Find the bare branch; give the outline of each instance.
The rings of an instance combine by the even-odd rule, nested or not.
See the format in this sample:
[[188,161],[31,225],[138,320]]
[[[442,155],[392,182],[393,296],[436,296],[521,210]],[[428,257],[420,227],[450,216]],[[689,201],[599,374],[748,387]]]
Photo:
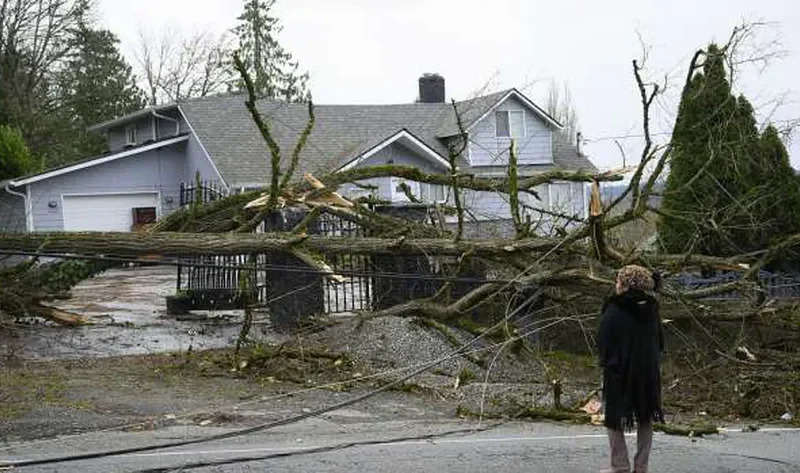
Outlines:
[[271,210],[276,207],[281,188],[279,184],[280,173],[281,150],[271,133],[268,125],[264,120],[257,108],[257,98],[254,86],[251,78],[245,66],[237,54],[234,54],[234,61],[235,66],[245,84],[248,95],[248,99],[245,103],[260,133],[270,149],[271,157],[271,181],[269,202],[267,208]]
[[459,183],[458,164],[459,159],[468,146],[468,138],[463,121],[455,100],[453,100],[452,105],[459,133],[455,139],[450,141],[448,145],[448,160],[450,167],[450,175],[451,179],[450,184],[452,191],[452,195],[457,214],[457,229],[455,237],[456,242],[460,240],[463,236],[464,226],[464,211]]
[[134,54],[151,104],[170,102],[179,102],[189,98],[205,96],[223,91],[233,78],[225,62],[231,51],[230,39],[226,34],[216,37],[207,32],[202,31],[185,37],[176,27],[168,27],[158,36],[149,35],[140,30],[138,50]]
[[315,125],[316,118],[314,112],[314,108],[313,104],[310,100],[308,103],[308,112],[309,118],[306,126],[299,137],[292,154],[290,165],[281,182],[280,186],[281,190],[285,190],[290,182],[295,172],[300,159],[301,153],[305,147],[308,139]]

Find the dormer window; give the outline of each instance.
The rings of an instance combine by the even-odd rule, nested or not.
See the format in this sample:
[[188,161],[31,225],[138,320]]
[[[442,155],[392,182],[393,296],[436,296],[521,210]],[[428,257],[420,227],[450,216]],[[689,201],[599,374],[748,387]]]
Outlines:
[[524,113],[521,109],[514,111],[499,111],[495,112],[496,120],[496,136],[500,138],[507,138],[520,139],[525,136]]
[[137,139],[137,130],[135,125],[130,125],[125,128],[125,134],[126,138],[125,145],[128,146],[132,146],[136,145]]

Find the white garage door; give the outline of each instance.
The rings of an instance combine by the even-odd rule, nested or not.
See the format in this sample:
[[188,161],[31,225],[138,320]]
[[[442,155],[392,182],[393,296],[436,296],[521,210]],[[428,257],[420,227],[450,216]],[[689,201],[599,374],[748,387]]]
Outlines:
[[133,223],[133,208],[152,207],[159,209],[158,193],[137,193],[131,194],[77,195],[63,196],[63,214],[65,231],[115,231],[124,232],[131,231]]

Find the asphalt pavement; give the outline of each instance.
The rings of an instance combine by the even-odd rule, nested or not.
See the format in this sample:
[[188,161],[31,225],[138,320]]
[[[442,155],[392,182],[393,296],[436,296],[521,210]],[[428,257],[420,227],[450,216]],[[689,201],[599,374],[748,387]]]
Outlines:
[[[313,419],[286,427],[241,437],[171,449],[13,469],[22,472],[83,472],[87,473],[176,471],[217,472],[437,472],[543,472],[579,473],[597,472],[608,463],[607,440],[601,428],[544,423],[526,423],[482,424],[493,428],[477,432],[464,433],[479,426],[475,421],[400,421],[362,422],[354,411],[351,416]],[[650,473],[728,473],[732,472],[777,473],[800,473],[800,430],[777,427],[747,433],[732,426],[719,435],[702,438],[688,438],[656,434]],[[65,438],[0,446],[0,462],[38,459],[188,439],[235,430],[223,427],[175,426],[150,432],[104,432]],[[635,448],[635,440],[629,437],[629,448]]]

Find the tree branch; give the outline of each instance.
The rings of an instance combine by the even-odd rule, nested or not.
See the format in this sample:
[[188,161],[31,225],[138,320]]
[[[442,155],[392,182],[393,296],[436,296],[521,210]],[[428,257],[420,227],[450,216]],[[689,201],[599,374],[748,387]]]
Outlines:
[[244,64],[237,53],[234,56],[234,66],[241,76],[248,94],[248,98],[245,104],[249,111],[261,135],[266,142],[270,150],[271,156],[271,181],[269,202],[267,207],[271,210],[276,207],[281,188],[279,179],[281,174],[280,168],[281,154],[280,148],[271,133],[268,125],[264,120],[257,108],[257,97],[254,84]]
[[312,101],[308,101],[308,121],[296,144],[292,154],[291,162],[289,168],[284,176],[280,185],[281,192],[285,191],[291,180],[296,170],[300,157],[301,152],[305,147],[308,139],[315,125],[316,118]]

